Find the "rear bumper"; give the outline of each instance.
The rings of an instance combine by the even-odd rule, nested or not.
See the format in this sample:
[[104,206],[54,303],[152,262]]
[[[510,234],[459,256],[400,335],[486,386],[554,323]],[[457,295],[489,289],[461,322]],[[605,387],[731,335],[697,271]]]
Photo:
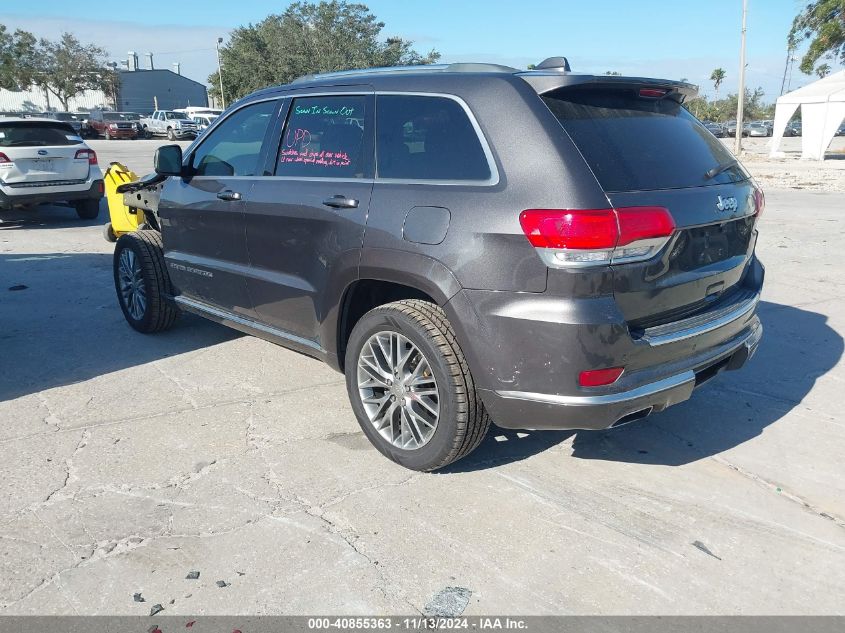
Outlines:
[[78,185],[15,188],[4,185],[0,187],[0,208],[9,209],[15,206],[40,204],[54,202],[71,202],[89,199],[100,200],[104,195],[104,184],[102,178],[97,178]]
[[570,396],[512,391],[484,391],[482,398],[489,413],[498,426],[505,428],[556,429],[583,429],[600,430],[628,423],[689,399],[695,389],[723,371],[740,369],[756,351],[762,336],[762,326],[756,316],[753,321],[739,336],[716,349],[697,357],[689,359],[690,368],[625,391],[596,395]]
[[[461,290],[444,306],[469,364],[480,395],[495,424],[505,428],[558,429],[601,429],[611,427],[627,416],[643,416],[688,399],[694,388],[723,370],[740,368],[754,352],[762,336],[762,327],[756,313],[765,271],[754,256],[737,273],[736,290],[725,303],[714,305],[711,310],[667,324],[640,330],[632,329],[620,311],[612,293],[593,293],[591,288],[579,295]],[[624,366],[622,377],[612,384],[600,387],[582,387],[579,381],[580,371]]]

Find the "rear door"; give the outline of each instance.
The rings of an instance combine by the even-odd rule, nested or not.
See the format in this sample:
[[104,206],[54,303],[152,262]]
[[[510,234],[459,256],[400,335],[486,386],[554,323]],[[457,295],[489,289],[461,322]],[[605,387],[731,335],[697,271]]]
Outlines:
[[346,285],[355,279],[373,185],[373,96],[370,88],[360,89],[350,85],[347,93],[311,96],[293,96],[288,100],[281,130],[276,136],[278,144],[269,156],[266,177],[257,179],[246,207],[246,232],[252,270],[249,279],[249,288],[258,316],[267,324],[305,342],[310,347],[322,347],[321,327]]
[[651,325],[680,318],[734,292],[754,247],[755,199],[756,187],[745,170],[719,141],[673,97],[670,91],[637,87],[622,88],[593,85],[587,88],[570,86],[542,96],[590,166],[612,207],[662,207],[670,211],[677,229],[659,259],[613,266],[614,297],[629,323]]
[[87,153],[78,151],[86,149],[81,138],[68,124],[60,122],[21,120],[0,122],[0,150],[6,157],[8,161],[0,161],[0,178],[5,184],[13,186],[28,183],[67,182],[84,182],[89,176],[89,161]]
[[244,204],[263,162],[263,153],[278,111],[279,99],[271,99],[247,104],[235,110],[191,151],[185,162],[190,165],[192,175],[187,178],[169,178],[162,191],[158,212],[162,220],[165,251],[170,275],[182,300],[197,302],[233,313],[250,317],[254,314],[245,278],[249,266],[245,238]]

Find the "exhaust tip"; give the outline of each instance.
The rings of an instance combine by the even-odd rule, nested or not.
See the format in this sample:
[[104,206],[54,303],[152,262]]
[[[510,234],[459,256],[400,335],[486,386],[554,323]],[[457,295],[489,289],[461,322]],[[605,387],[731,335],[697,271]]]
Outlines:
[[649,407],[633,412],[622,417],[612,424],[610,428],[617,428],[648,417],[652,412],[654,408],[653,406],[649,406]]

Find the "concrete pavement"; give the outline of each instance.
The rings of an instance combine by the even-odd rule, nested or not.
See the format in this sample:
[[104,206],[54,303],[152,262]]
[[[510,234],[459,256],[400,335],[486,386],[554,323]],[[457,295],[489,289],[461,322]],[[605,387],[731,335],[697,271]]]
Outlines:
[[[639,423],[608,432],[513,433],[494,429],[478,451],[443,474],[416,474],[394,465],[369,446],[350,411],[342,377],[316,361],[188,315],[164,335],[144,336],[128,328],[117,305],[111,280],[111,245],[102,240],[99,222],[80,222],[72,209],[57,207],[0,213],[0,592],[0,614],[147,614],[154,603],[164,605],[164,614],[410,614],[424,611],[436,596],[458,596],[466,614],[843,614],[845,577],[845,454],[843,337],[845,329],[844,195],[770,190],[758,250],[768,270],[762,313],[764,344],[746,369],[723,375],[696,393],[690,401]],[[142,173],[151,167],[151,142],[94,142],[103,164],[118,159]]]

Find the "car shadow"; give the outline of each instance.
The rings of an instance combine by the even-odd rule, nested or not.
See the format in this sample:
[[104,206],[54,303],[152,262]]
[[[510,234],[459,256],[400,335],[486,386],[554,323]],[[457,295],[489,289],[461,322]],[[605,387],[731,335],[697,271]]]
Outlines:
[[85,220],[79,218],[74,207],[68,204],[55,203],[25,207],[19,207],[8,210],[0,210],[0,232],[7,230],[25,229],[29,230],[34,229],[75,227],[101,226],[109,221],[107,200],[103,198],[100,202],[100,212],[97,218]]
[[755,356],[741,370],[723,373],[694,393],[690,400],[630,425],[603,431],[516,431],[493,428],[477,450],[471,456],[440,472],[467,472],[522,460],[553,448],[572,437],[572,458],[677,466],[720,453],[752,439],[790,412],[812,389],[817,379],[833,368],[841,358],[845,347],[842,336],[829,326],[825,315],[791,306],[762,302],[758,311],[764,326],[764,338]]
[[187,352],[216,345],[240,336],[238,332],[192,315],[182,315],[173,329],[154,335],[143,335],[132,330],[126,322],[119,307],[114,291],[111,253],[65,253],[0,253],[0,401],[17,398]]

